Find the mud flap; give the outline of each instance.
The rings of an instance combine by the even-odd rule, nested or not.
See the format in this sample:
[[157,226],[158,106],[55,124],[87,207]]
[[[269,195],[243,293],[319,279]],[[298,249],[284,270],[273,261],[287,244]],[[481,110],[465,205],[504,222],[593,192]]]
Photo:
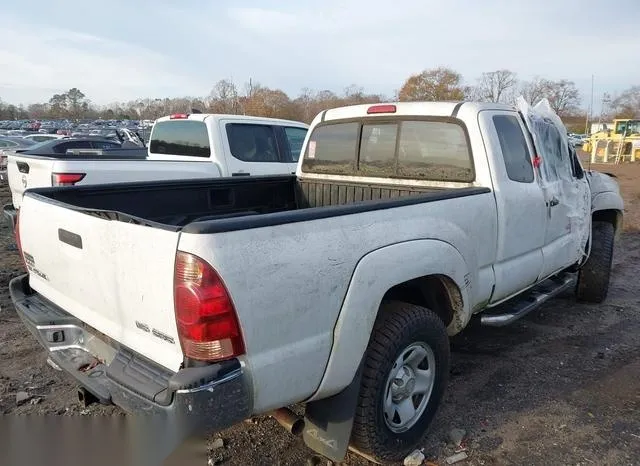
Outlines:
[[327,398],[307,403],[305,411],[305,426],[303,432],[303,440],[309,448],[335,462],[343,461],[348,451],[353,423],[361,381],[364,363],[364,358],[360,364],[352,382],[344,389],[335,395]]

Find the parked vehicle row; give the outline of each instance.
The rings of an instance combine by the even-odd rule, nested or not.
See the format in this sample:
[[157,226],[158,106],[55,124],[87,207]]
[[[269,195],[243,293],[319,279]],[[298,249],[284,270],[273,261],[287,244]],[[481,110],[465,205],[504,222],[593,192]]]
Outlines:
[[248,116],[195,114],[176,114],[158,119],[150,136],[148,147],[112,143],[101,138],[63,139],[41,143],[30,150],[8,156],[8,179],[12,194],[12,203],[3,207],[4,216],[13,224],[25,190],[38,187],[118,183],[133,181],[229,177],[257,175],[291,174],[295,172],[297,161],[308,126],[302,122]]
[[[15,235],[28,273],[10,282],[11,297],[21,319],[48,352],[50,364],[77,380],[83,396],[133,412],[154,413],[174,428],[157,443],[170,449],[197,430],[226,428],[253,415],[270,413],[303,437],[307,446],[335,461],[341,461],[349,448],[379,463],[399,461],[418,445],[442,401],[449,378],[449,340],[477,318],[483,325],[502,326],[515,321],[559,293],[573,288],[577,299],[599,303],[607,297],[615,236],[622,230],[623,203],[614,177],[584,170],[561,122],[547,105],[529,106],[521,100],[518,107],[490,103],[420,102],[361,105],[325,110],[309,126],[239,117],[192,115],[166,117],[154,125],[148,158],[165,159],[177,176],[153,181],[140,175],[126,183],[47,187],[17,191],[13,201],[20,206]],[[24,159],[36,184],[61,168],[89,174],[100,169],[94,159]],[[302,419],[285,407],[305,402]],[[208,168],[197,161],[216,167],[207,176],[189,180]]]
[[568,133],[569,142],[571,143],[576,147],[582,147],[589,140],[589,136],[585,134]]
[[106,136],[105,132],[112,131],[118,129],[125,128],[134,131],[140,131],[149,128],[153,125],[153,120],[105,120],[101,119],[93,120],[73,120],[69,119],[47,120],[28,119],[26,120],[14,120],[0,121],[0,132],[6,132],[15,135],[25,135],[30,133],[47,134],[78,135],[93,135]]
[[[69,149],[97,149],[117,155],[113,152],[119,150],[128,145],[128,149],[142,149],[137,151],[128,150],[120,155],[144,155],[144,141],[140,134],[125,128],[116,128],[106,132],[102,131],[100,136],[90,131],[86,134],[76,133],[74,137],[62,134],[48,134],[45,129],[38,132],[34,130],[0,130],[0,182],[6,182],[7,176],[8,155],[18,153],[45,155],[65,154]],[[135,147],[131,147],[131,142]]]

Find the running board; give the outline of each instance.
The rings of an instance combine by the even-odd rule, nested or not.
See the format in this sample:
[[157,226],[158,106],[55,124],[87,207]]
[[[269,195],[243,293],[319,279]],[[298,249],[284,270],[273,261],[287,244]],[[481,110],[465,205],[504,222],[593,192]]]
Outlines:
[[499,327],[508,325],[518,320],[537,308],[547,301],[574,286],[576,282],[576,276],[573,274],[566,274],[555,276],[548,279],[533,288],[525,298],[510,305],[508,302],[498,307],[506,307],[505,312],[491,314],[481,315],[480,319],[481,325],[488,326]]

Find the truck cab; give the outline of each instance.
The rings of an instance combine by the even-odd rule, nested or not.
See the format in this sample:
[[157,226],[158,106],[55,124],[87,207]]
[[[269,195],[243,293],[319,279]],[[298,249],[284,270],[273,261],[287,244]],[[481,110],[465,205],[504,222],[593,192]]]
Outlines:
[[186,162],[201,162],[208,159],[218,165],[222,176],[243,176],[294,173],[302,145],[308,126],[300,122],[239,115],[193,114],[180,113],[162,117],[156,121],[150,134],[148,159],[152,161],[180,160]]

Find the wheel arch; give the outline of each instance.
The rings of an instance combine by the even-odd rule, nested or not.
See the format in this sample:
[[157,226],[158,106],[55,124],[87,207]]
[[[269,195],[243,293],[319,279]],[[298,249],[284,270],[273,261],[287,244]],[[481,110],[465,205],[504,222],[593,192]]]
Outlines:
[[459,251],[453,245],[440,240],[431,239],[409,241],[388,246],[369,253],[361,259],[355,269],[334,329],[333,344],[325,372],[317,390],[307,401],[314,401],[336,394],[351,382],[366,350],[383,299],[394,299],[428,307],[434,306],[439,309],[433,309],[447,325],[447,332],[451,335],[456,334],[465,327],[471,316],[469,297],[470,278],[468,265]]
[[592,221],[602,221],[610,223],[614,226],[615,235],[617,239],[618,238],[623,228],[623,213],[621,209],[615,208],[602,208],[592,212]]
[[464,317],[464,306],[460,288],[450,276],[443,274],[436,273],[415,278],[395,285],[386,292],[381,301],[400,301],[428,308],[438,315],[451,334],[456,333],[462,329],[466,324]]

